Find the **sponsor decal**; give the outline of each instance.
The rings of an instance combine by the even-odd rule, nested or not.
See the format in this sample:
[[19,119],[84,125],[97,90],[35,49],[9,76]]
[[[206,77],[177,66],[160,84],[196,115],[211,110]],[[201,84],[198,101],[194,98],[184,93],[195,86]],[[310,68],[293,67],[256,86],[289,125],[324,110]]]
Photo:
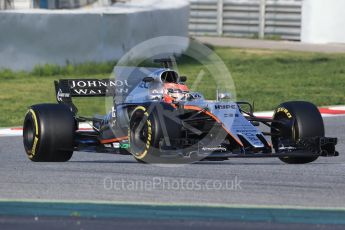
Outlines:
[[257,136],[257,134],[258,134],[256,130],[248,129],[236,129],[236,132],[243,135],[249,140],[253,142],[258,142],[259,140]]
[[283,107],[281,107],[277,109],[276,112],[277,113],[281,112],[285,113],[288,118],[291,119],[292,117],[291,113],[285,108]]
[[94,79],[88,80],[83,79],[79,80],[69,80],[68,84],[72,94],[79,95],[102,95],[110,93],[108,89],[115,89],[116,94],[117,93],[128,93],[129,87],[130,87],[127,80],[92,80]]
[[113,105],[111,111],[112,118],[116,118],[116,114],[117,112],[115,107]]
[[121,87],[125,86],[129,87],[127,80],[121,81],[123,80],[70,80],[69,82],[69,86],[71,89],[78,88],[96,88],[117,87]]
[[239,117],[239,114],[227,113],[225,113],[224,116],[226,118]]
[[129,144],[127,143],[121,143],[119,146],[119,148],[126,149],[130,148],[129,147]]
[[[150,120],[148,118],[147,120],[148,130],[148,134],[146,146],[146,150],[147,148],[148,150],[151,144],[152,135],[151,137],[152,134],[152,125]],[[144,113],[147,113],[147,117],[148,115],[148,113],[146,112]]]
[[202,150],[205,151],[209,151],[213,152],[214,151],[226,151],[228,150],[224,147],[220,146],[216,147],[202,147]]
[[243,134],[249,139],[249,140],[254,142],[258,140],[258,139],[255,133],[247,132]]
[[57,94],[57,101],[61,102],[64,100],[61,98],[69,98],[70,97],[70,93],[63,93],[61,89],[60,88]]
[[226,105],[222,104],[217,104],[219,105],[215,105],[215,109],[219,110],[220,109],[235,109],[238,107],[234,104],[224,104]]
[[149,89],[148,88],[148,83],[146,82],[141,82],[138,87],[141,88]]
[[37,145],[39,139],[35,136],[34,141],[32,148],[31,154],[33,157],[36,153],[36,149]]

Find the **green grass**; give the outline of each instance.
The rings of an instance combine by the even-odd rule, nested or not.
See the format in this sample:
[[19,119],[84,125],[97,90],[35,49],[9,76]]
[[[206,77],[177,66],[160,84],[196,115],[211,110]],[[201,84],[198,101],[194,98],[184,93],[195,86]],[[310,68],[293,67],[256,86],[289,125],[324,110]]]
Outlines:
[[284,101],[293,100],[305,100],[310,101],[320,106],[327,105],[345,104],[345,55],[330,55],[310,53],[287,52],[244,50],[233,50],[230,53],[229,50],[216,48],[216,51],[222,58],[231,71],[235,82],[238,99],[246,99],[250,101],[255,101],[257,110],[268,110],[272,109],[280,103]]
[[[237,100],[255,101],[256,110],[271,110],[281,102],[291,100],[305,100],[310,101],[320,106],[327,105],[345,104],[345,55],[294,52],[247,49],[237,49],[214,47],[214,51],[220,56],[230,71],[236,86]],[[14,72],[6,69],[0,71],[0,127],[21,125],[23,118],[28,106],[32,104],[47,102],[55,102],[54,88],[53,81],[62,78],[108,78],[114,66],[114,62],[97,64],[93,63],[87,63],[80,65],[69,65],[62,67],[53,65],[37,66],[32,72]],[[179,62],[179,74],[188,76],[187,84],[192,83],[202,68],[206,72],[202,81],[196,90],[201,91],[207,98],[214,99],[216,86],[207,70],[198,63],[183,57]],[[103,98],[91,99],[81,99],[75,100],[82,115],[91,115],[97,113],[101,114],[105,112],[105,104]]]

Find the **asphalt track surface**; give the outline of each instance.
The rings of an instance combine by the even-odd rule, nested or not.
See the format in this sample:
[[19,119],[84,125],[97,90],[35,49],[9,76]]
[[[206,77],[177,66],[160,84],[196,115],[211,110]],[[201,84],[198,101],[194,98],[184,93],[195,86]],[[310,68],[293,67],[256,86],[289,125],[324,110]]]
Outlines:
[[[137,163],[131,156],[123,156],[76,152],[70,162],[62,163],[37,163],[31,162],[26,158],[21,137],[0,137],[0,153],[1,157],[0,166],[0,198],[5,202],[32,200],[51,201],[78,201],[115,204],[139,204],[180,205],[199,205],[234,208],[257,208],[261,209],[276,208],[305,209],[309,210],[324,209],[334,211],[340,211],[339,218],[344,220],[345,200],[345,137],[344,129],[345,115],[340,117],[324,118],[327,136],[338,137],[337,149],[340,153],[339,157],[320,158],[313,163],[302,165],[288,165],[275,158],[255,159],[233,159],[222,162],[203,162],[186,165],[154,165]],[[321,229],[331,229],[344,227],[332,224],[345,224],[334,218],[331,226],[327,221],[315,222],[301,221],[297,223],[276,221],[274,215],[258,221],[242,219],[221,219],[211,222],[212,218],[203,220],[185,220],[181,222],[179,218],[173,218],[169,221],[140,219],[134,219],[130,216],[113,216],[118,218],[102,220],[86,216],[83,218],[63,215],[59,217],[47,216],[42,217],[37,213],[6,216],[6,210],[0,208],[0,225],[2,229],[9,228],[19,228],[25,226],[29,228],[42,227],[50,225],[63,227],[67,223],[71,229],[85,228],[85,226],[119,226],[123,229],[138,226],[154,229],[161,227],[171,229],[182,226],[201,229],[212,226],[221,229],[230,226],[247,229],[254,229],[261,226],[267,229],[282,229],[300,227],[304,229],[317,227]],[[30,206],[25,204],[14,210],[26,208]],[[322,220],[324,215],[320,214],[317,219]],[[160,216],[158,210],[155,215]]]

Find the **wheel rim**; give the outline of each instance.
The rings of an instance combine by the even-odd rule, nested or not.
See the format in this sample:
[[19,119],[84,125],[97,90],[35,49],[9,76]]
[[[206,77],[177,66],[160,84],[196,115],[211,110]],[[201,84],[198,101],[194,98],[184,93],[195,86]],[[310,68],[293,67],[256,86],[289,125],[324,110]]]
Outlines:
[[279,143],[287,143],[296,141],[298,137],[297,129],[296,129],[294,120],[293,119],[289,119],[284,113],[278,113],[273,119],[278,120],[284,124],[280,124],[272,125],[273,128],[278,128],[280,132],[280,138],[276,137],[272,137],[272,142],[273,146],[277,153],[279,147]]
[[24,126],[23,132],[24,144],[25,149],[28,155],[30,155],[31,150],[33,146],[35,135],[36,130],[35,128],[34,121],[30,118],[25,121]]
[[148,137],[148,129],[147,122],[143,121],[142,117],[138,118],[137,118],[131,123],[130,128],[131,131],[130,140],[131,151],[135,156],[140,157],[140,156],[143,152],[143,150],[145,150]]

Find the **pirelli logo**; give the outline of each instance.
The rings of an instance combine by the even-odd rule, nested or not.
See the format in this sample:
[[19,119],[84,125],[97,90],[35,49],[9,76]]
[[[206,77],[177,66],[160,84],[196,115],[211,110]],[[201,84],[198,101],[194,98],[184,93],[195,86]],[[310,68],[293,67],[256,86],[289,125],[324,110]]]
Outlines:
[[291,119],[292,117],[291,113],[288,111],[289,110],[283,107],[279,107],[276,111],[276,113],[283,112],[281,113],[285,113],[288,118]]

